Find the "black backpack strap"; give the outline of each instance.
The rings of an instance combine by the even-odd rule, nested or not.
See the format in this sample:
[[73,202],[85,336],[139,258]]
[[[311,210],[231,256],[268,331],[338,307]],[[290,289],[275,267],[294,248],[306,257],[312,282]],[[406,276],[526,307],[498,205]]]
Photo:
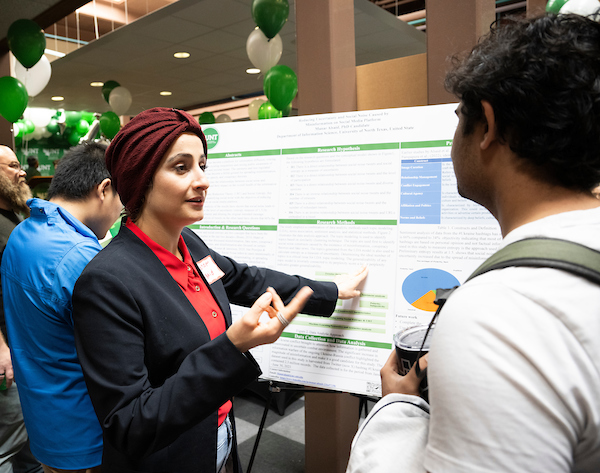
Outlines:
[[600,252],[574,242],[549,238],[529,238],[512,243],[495,253],[469,276],[468,281],[479,275],[492,270],[513,266],[548,267],[562,270],[585,278],[592,282],[600,285]]

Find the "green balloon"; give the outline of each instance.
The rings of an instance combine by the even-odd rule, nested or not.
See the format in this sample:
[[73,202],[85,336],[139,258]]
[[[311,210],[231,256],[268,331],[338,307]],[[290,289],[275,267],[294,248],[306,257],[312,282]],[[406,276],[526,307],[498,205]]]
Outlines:
[[261,105],[258,111],[258,119],[264,119],[279,118],[282,116],[282,112],[276,109],[271,103],[267,101]]
[[292,103],[290,103],[285,109],[281,111],[283,117],[289,117],[291,113],[292,109]]
[[253,0],[251,9],[253,18],[257,26],[258,26],[268,39],[271,39],[277,35],[284,25],[288,18],[289,12],[289,5],[287,0]]
[[120,129],[120,121],[118,116],[112,111],[109,111],[102,114],[99,120],[100,127],[100,131],[109,139],[113,139]]
[[33,133],[35,130],[35,124],[29,119],[25,119],[22,121],[24,128],[24,135],[27,135]]
[[297,81],[297,77],[293,70],[287,66],[283,65],[276,65],[269,70],[265,75],[263,86],[266,96],[276,109],[283,111],[289,106],[296,95],[298,90]]
[[59,140],[62,144],[64,146],[68,144],[72,134],[76,134],[76,132],[73,127],[65,127],[63,132]]
[[0,77],[0,114],[7,120],[12,123],[16,122],[22,115],[28,104],[28,96],[26,88],[19,80],[10,76]]
[[87,121],[83,119],[82,119],[76,124],[75,128],[78,134],[82,135],[82,136],[86,134],[89,129],[89,125]]
[[82,112],[81,113],[81,118],[86,121],[89,125],[93,124],[93,123],[95,119],[94,113],[90,112],[86,112],[84,111]]
[[104,98],[107,103],[109,103],[109,98],[110,94],[114,88],[118,87],[121,85],[117,82],[112,80],[108,80],[110,81],[105,82],[102,88],[102,93]]
[[72,130],[72,131],[67,137],[67,141],[71,146],[75,146],[80,143],[79,142],[81,138],[81,136],[76,130]]
[[60,127],[56,119],[54,118],[52,118],[46,127],[48,132],[55,134],[60,132]]
[[203,112],[199,117],[198,119],[200,124],[214,124],[216,121],[214,114],[211,112]]
[[568,0],[549,0],[546,6],[546,12],[558,14],[560,9],[561,9]]
[[9,48],[16,58],[24,67],[28,69],[37,64],[44,53],[46,46],[46,41],[44,33],[38,24],[31,20],[25,19],[19,19],[12,23],[7,32],[7,36]]
[[82,116],[81,112],[67,111],[65,114],[65,122],[66,126],[71,127],[76,127],[79,122],[81,121],[82,117]]

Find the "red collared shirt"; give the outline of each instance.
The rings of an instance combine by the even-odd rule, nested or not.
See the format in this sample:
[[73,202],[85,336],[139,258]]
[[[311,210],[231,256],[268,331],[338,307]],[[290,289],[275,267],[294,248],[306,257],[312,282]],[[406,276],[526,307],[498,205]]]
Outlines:
[[[132,221],[128,219],[125,225],[150,248],[170,273],[203,321],[208,330],[211,340],[225,332],[226,324],[224,316],[218,304],[204,281],[198,273],[182,236],[179,237],[178,249],[183,257],[183,261],[179,260],[176,256],[151,239]],[[219,408],[218,425],[221,425],[231,408],[231,400],[227,402]]]

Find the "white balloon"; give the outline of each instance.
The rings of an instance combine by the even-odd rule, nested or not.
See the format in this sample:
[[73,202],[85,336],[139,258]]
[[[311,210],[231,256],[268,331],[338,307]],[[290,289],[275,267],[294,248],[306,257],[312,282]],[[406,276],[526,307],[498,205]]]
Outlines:
[[49,61],[45,55],[42,55],[41,59],[35,65],[28,69],[21,65],[20,62],[16,61],[15,66],[15,72],[16,78],[24,84],[29,96],[34,97],[40,93],[45,88],[49,81],[51,76],[51,66]]
[[54,110],[46,108],[28,107],[25,112],[24,116],[32,121],[36,127],[46,127],[56,112]]
[[232,122],[232,118],[229,115],[225,114],[221,114],[216,117],[215,122],[218,123]]
[[269,41],[262,31],[258,28],[257,28],[251,32],[247,40],[246,48],[249,59],[256,68],[260,69],[263,74],[267,72],[272,67],[276,65],[281,57],[282,53],[282,42],[281,38],[278,34]]
[[43,130],[42,137],[44,138],[48,138],[53,135],[52,134],[52,133],[46,130],[48,129],[44,128]]
[[120,86],[115,88],[110,92],[109,99],[109,103],[113,111],[118,115],[124,115],[130,107],[132,102],[132,98],[131,94],[127,88]]
[[36,125],[36,127],[32,135],[33,135],[33,139],[38,140],[42,139],[43,137],[43,130],[41,127],[37,127]]
[[559,12],[560,14],[564,14],[571,13],[578,14],[584,16],[590,15],[597,12],[600,8],[600,2],[597,0],[568,0],[561,8]]
[[253,120],[258,120],[258,112],[260,108],[261,105],[267,101],[263,99],[254,99],[248,106],[248,114],[250,119]]

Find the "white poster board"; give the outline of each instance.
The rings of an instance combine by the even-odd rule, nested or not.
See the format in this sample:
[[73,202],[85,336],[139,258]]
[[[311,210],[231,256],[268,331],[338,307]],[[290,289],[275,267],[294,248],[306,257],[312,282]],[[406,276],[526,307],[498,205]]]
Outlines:
[[[379,371],[391,351],[393,334],[404,328],[429,322],[437,306],[433,305],[434,289],[461,284],[485,258],[494,252],[501,238],[497,222],[485,209],[458,196],[450,153],[456,123],[455,104],[320,115],[204,126],[209,142],[208,176],[210,183],[203,221],[191,226],[211,248],[240,262],[271,268],[319,280],[332,280],[336,274],[355,271],[364,263],[370,267],[361,298],[340,302],[331,318],[299,315],[275,344],[252,349],[265,378],[373,396],[381,393]],[[233,306],[234,320],[248,309]]]

